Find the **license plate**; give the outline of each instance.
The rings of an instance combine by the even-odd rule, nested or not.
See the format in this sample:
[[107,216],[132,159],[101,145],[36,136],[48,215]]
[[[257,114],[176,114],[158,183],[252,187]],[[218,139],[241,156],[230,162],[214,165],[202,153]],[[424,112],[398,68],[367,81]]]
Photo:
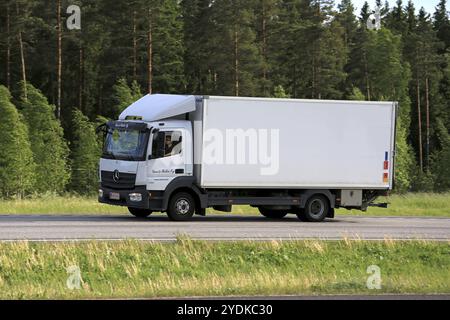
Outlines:
[[112,192],[109,194],[110,199],[113,200],[120,200],[120,193]]

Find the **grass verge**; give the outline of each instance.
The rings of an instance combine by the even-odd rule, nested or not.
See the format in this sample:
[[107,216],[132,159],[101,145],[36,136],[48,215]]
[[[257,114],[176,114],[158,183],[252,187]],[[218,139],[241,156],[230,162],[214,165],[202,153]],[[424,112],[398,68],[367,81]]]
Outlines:
[[[318,241],[224,242],[211,242],[193,241],[182,236],[177,242],[165,244],[133,241],[108,242],[58,243],[32,243],[26,242],[0,243],[0,299],[49,298],[109,298],[132,297],[161,297],[219,295],[351,294],[410,293],[450,293],[450,243],[443,243],[419,241],[410,242],[384,241],[379,242],[347,241],[328,242]],[[369,290],[366,286],[368,276],[367,269],[370,265],[378,265],[381,271],[381,290]],[[79,289],[69,290],[66,281],[77,275],[72,266],[79,268],[82,281]]]
[[[0,200],[0,214],[128,214],[127,208],[102,204],[98,203],[96,197],[84,197],[72,195],[63,196],[47,195],[39,198],[16,200]],[[387,209],[371,207],[365,212],[353,210],[340,209],[335,213],[345,215],[363,215],[386,216],[439,216],[450,217],[450,193],[435,194],[433,193],[411,193],[404,195],[394,195],[387,198],[380,198],[378,202],[389,202],[390,204]],[[234,206],[232,214],[247,215],[259,215],[258,209],[247,206]],[[220,213],[208,208],[208,213]]]

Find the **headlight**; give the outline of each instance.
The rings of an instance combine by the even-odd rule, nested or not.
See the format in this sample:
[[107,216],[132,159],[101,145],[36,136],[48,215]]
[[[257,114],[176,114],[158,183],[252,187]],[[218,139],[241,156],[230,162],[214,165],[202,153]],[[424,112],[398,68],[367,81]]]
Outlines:
[[101,189],[99,189],[98,193],[100,198],[103,198],[103,190]]
[[133,193],[129,194],[130,201],[137,202],[143,201],[142,200],[142,194],[140,193]]

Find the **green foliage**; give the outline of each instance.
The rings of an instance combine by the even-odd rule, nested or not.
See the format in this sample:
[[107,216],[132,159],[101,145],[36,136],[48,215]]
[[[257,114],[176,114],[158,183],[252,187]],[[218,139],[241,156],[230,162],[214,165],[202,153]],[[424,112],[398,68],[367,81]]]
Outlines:
[[408,85],[411,75],[409,64],[402,59],[402,48],[401,37],[395,35],[387,29],[383,29],[376,31],[369,31],[366,45],[367,59],[367,63],[371,66],[369,72],[369,79],[371,91],[371,100],[384,100],[389,99],[396,100],[401,102],[400,109],[400,117],[406,121],[408,120],[410,107],[409,104],[405,104],[408,92]]
[[253,96],[258,95],[259,84],[257,75],[260,74],[262,67],[262,59],[255,42],[256,36],[253,26],[255,22],[251,1],[237,0],[225,0],[217,2],[212,8],[211,14],[216,23],[214,27],[214,33],[210,40],[212,44],[210,55],[211,63],[217,76],[214,84],[215,92],[227,95],[238,96]]
[[128,86],[127,82],[125,78],[121,78],[116,83],[113,88],[114,93],[113,94],[115,102],[114,110],[116,117],[127,107],[142,97],[142,94],[138,83],[135,81],[132,82],[132,87]]
[[367,98],[365,96],[358,87],[354,87],[353,86],[352,91],[348,98],[350,100],[354,100],[363,101]]
[[442,147],[440,151],[435,152],[432,156],[432,166],[431,164],[432,171],[435,177],[435,188],[440,191],[442,191],[450,189],[450,135],[444,125],[442,121],[438,121],[438,129],[440,141]]
[[394,176],[395,178],[395,191],[401,193],[405,192],[410,189],[412,177],[411,173],[414,163],[411,149],[407,142],[407,132],[403,122],[400,118],[397,120],[396,141],[395,170]]
[[162,0],[156,5],[157,11],[154,24],[155,25],[154,34],[154,71],[155,91],[165,93],[176,93],[184,90],[185,83],[183,54],[184,56],[184,45],[182,41],[183,29],[182,21],[180,18],[181,8],[178,0]]
[[411,191],[416,192],[432,192],[435,190],[435,186],[434,175],[429,171],[421,171],[418,165],[416,165],[412,172]]
[[98,163],[100,155],[100,147],[95,132],[95,127],[83,113],[77,109],[73,109],[72,118],[73,141],[71,147],[71,163],[72,171],[70,185],[71,190],[73,190],[81,194],[92,193],[97,189],[98,183]]
[[270,57],[274,82],[282,85],[295,98],[316,98],[335,99],[343,97],[340,87],[345,80],[346,74],[344,68],[347,58],[347,45],[344,39],[346,30],[342,27],[339,21],[332,19],[333,15],[332,5],[330,1],[282,1],[271,31],[272,36],[269,43]]
[[290,98],[290,95],[285,92],[284,88],[280,85],[276,86],[275,85],[273,97],[276,98]]
[[32,191],[35,183],[35,175],[36,167],[34,162],[29,140],[27,127],[18,111],[11,101],[11,95],[6,87],[0,85],[0,112],[1,116],[0,127],[0,161],[0,196],[10,197],[17,196],[21,197],[26,193]]
[[38,192],[63,192],[70,177],[70,171],[68,165],[68,159],[69,149],[63,135],[63,130],[59,122],[55,117],[55,107],[49,104],[46,98],[39,90],[28,84],[27,87],[27,99],[21,98],[21,111],[28,126],[30,142],[34,160],[36,164],[36,182],[33,189]]

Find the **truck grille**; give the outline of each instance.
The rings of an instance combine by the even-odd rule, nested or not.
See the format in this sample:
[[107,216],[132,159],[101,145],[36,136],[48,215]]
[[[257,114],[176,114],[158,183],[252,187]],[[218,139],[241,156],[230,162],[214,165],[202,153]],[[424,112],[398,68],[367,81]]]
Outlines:
[[119,172],[119,179],[114,180],[114,172],[108,171],[101,171],[101,185],[105,187],[108,187],[114,189],[133,189],[135,186],[136,174],[134,174]]

